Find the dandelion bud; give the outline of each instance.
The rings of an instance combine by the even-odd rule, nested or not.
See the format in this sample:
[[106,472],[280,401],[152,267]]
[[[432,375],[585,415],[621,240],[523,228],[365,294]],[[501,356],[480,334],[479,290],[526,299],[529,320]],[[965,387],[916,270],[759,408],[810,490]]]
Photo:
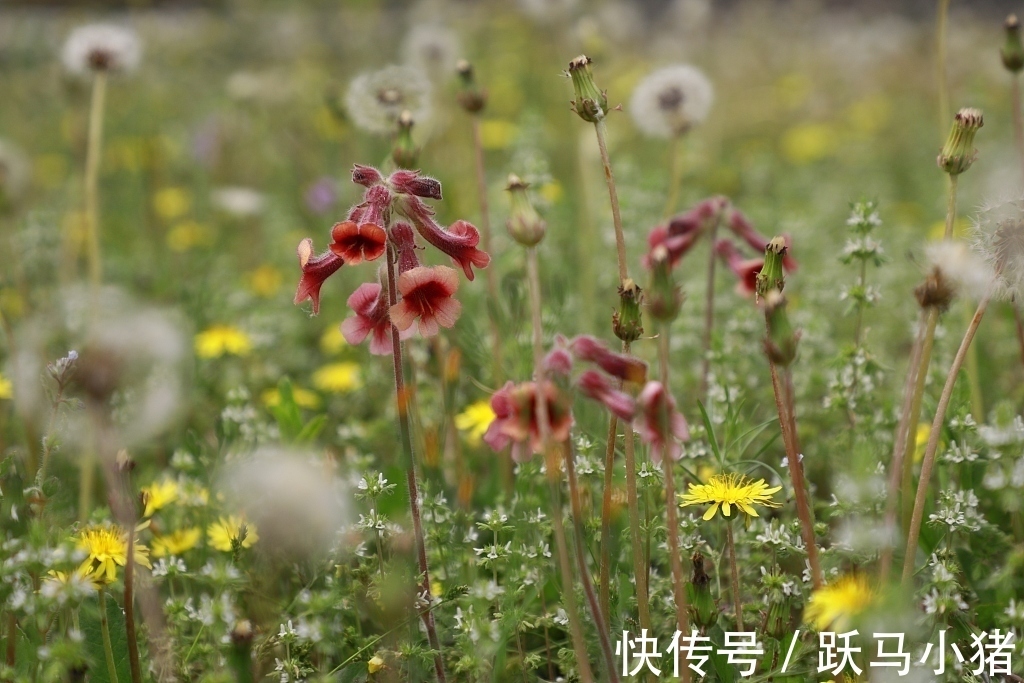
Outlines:
[[765,248],[765,254],[764,263],[756,278],[756,296],[765,297],[770,290],[782,292],[785,282],[783,263],[788,250],[784,237],[777,236],[768,242]]
[[786,300],[779,290],[771,289],[764,296],[768,335],[765,341],[765,350],[770,360],[777,365],[785,367],[791,364],[796,355],[800,334],[792,328],[786,310]]
[[642,317],[640,305],[643,299],[641,290],[632,279],[627,278],[619,288],[620,306],[619,310],[613,313],[612,319],[614,334],[624,342],[630,343],[637,340],[643,334]]
[[691,620],[703,634],[718,621],[718,609],[711,591],[710,578],[705,570],[705,557],[698,551],[693,554],[692,559],[693,570],[692,579],[686,586]]
[[506,188],[509,193],[511,201],[511,212],[506,224],[510,236],[517,242],[526,247],[533,247],[542,240],[546,232],[546,223],[534,208],[527,194],[528,183],[524,181],[514,174],[510,174]]
[[679,287],[674,281],[671,272],[671,265],[669,251],[664,245],[658,245],[651,253],[649,261],[652,277],[647,299],[647,308],[653,319],[661,321],[670,321],[676,319],[682,304],[683,296]]
[[487,92],[479,88],[476,84],[472,65],[465,59],[457,61],[456,68],[460,83],[460,89],[457,95],[457,101],[464,110],[472,114],[477,114],[483,110],[487,101]]
[[781,640],[783,636],[790,632],[791,610],[790,599],[783,597],[783,599],[770,601],[765,621],[765,632],[777,640]]
[[937,163],[940,168],[951,176],[959,175],[967,170],[977,158],[977,151],[973,146],[973,141],[976,133],[983,125],[983,116],[981,110],[973,108],[965,108],[958,111],[954,118],[954,122],[949,136],[937,159]]
[[595,83],[589,67],[592,61],[588,56],[581,55],[569,62],[569,75],[572,81],[576,97],[572,102],[572,110],[576,113],[586,122],[597,123],[604,119],[608,109],[608,102],[606,93],[598,88]]
[[392,150],[392,159],[398,168],[407,169],[414,167],[417,163],[420,150],[413,141],[411,132],[415,122],[410,111],[406,110],[399,115],[397,122],[397,131]]
[[1005,41],[1000,53],[1002,61],[1006,69],[1015,74],[1021,71],[1024,66],[1024,45],[1022,45],[1019,21],[1015,14],[1010,14],[1005,21],[1004,25],[1005,33]]

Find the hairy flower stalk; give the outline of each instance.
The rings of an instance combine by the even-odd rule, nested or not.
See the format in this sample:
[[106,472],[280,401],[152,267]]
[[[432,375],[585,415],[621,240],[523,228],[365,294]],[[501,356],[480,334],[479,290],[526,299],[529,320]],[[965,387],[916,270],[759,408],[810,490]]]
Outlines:
[[[639,308],[642,295],[640,289],[630,277],[628,272],[624,233],[614,177],[607,148],[605,118],[608,111],[608,96],[596,86],[590,69],[591,59],[583,54],[570,61],[568,73],[572,81],[576,97],[572,104],[573,109],[583,120],[594,124],[597,141],[610,200],[616,244],[617,264],[619,279],[620,311],[612,318],[616,335],[622,342],[623,353],[630,354],[632,342],[639,338],[642,333]],[[641,628],[651,629],[647,580],[648,571],[643,561],[642,544],[636,476],[635,445],[632,424],[623,423],[627,494],[639,617]],[[607,466],[613,463],[615,438],[610,438],[606,458],[606,471],[613,469]],[[608,434],[614,434],[616,417],[611,414]],[[606,497],[610,494],[606,486]]]
[[787,250],[785,239],[777,236],[769,242],[765,250],[765,264],[757,278],[757,294],[764,302],[767,337],[765,344],[787,460],[798,515],[811,569],[812,582],[815,588],[821,587],[823,580],[814,530],[814,515],[808,498],[795,420],[795,402],[790,367],[796,355],[799,333],[791,328],[786,311],[786,302],[782,292],[784,285],[783,260]]

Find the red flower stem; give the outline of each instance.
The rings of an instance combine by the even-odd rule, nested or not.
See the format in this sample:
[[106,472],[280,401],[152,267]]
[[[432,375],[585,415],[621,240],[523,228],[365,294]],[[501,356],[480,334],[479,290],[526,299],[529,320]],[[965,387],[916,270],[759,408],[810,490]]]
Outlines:
[[902,577],[904,587],[909,586],[913,574],[920,531],[922,525],[925,502],[943,425],[956,380],[978,328],[990,302],[995,282],[994,280],[977,307],[948,373],[944,387],[937,406],[923,460],[907,542]]
[[[410,393],[405,386],[402,353],[402,345],[397,328],[392,323],[393,360],[396,395],[396,402],[403,456],[406,462],[406,472],[410,509],[413,523],[420,580],[420,593],[429,599],[430,593],[429,571],[422,522],[420,512],[417,481],[409,417]],[[440,642],[437,633],[433,613],[431,609],[424,609],[419,613],[426,629],[430,646],[434,654],[435,673],[438,683],[447,683]],[[396,272],[395,267],[397,254],[389,253],[387,259],[387,273],[389,305],[394,306],[397,302]]]
[[614,479],[615,449],[617,437],[617,418],[614,414],[610,414],[605,458],[604,481],[602,496],[599,590],[602,613],[608,616],[609,620],[611,615],[610,604],[611,529],[613,483]]
[[552,509],[552,523],[562,579],[562,601],[569,620],[571,637],[580,672],[580,678],[586,683],[593,683],[593,675],[588,658],[582,626],[576,605],[572,569],[568,554],[566,537],[562,517],[560,479],[559,474],[560,466],[555,449],[552,444],[550,418],[544,391],[545,374],[543,364],[543,350],[540,288],[536,249],[532,247],[527,249],[527,265],[533,328],[532,336],[537,396],[536,407],[538,426],[542,441]]

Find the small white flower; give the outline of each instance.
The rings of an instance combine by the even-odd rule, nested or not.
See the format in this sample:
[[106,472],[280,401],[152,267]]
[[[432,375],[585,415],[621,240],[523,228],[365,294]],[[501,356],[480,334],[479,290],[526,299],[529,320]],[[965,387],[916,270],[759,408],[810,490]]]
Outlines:
[[633,92],[629,107],[631,115],[639,129],[648,136],[666,138],[678,136],[705,120],[714,98],[713,85],[700,70],[690,65],[680,64],[658,69],[643,79]]
[[97,23],[78,27],[70,33],[63,46],[61,57],[64,66],[71,74],[84,75],[98,71],[127,73],[135,70],[141,60],[142,48],[137,35],[132,29],[115,24]]
[[251,188],[234,186],[235,187],[224,187],[213,191],[212,198],[214,205],[227,213],[240,218],[251,217],[259,214],[263,211],[265,204],[265,198],[261,193]]

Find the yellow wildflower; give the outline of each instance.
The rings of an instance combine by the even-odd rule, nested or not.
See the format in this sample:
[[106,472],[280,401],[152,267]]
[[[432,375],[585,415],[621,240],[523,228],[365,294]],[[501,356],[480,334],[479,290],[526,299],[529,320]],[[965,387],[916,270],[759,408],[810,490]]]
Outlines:
[[213,243],[213,234],[209,227],[192,220],[188,220],[178,223],[167,232],[166,241],[168,248],[175,252],[182,253],[199,246],[208,246]]
[[214,325],[195,336],[195,348],[197,355],[201,358],[214,358],[226,355],[244,356],[250,353],[252,349],[252,341],[246,333],[238,328],[226,325]]
[[915,437],[915,444],[914,463],[919,462],[923,459],[931,430],[931,424],[922,421],[918,426]]
[[378,655],[374,655],[368,662],[368,671],[370,674],[374,674],[384,668],[385,663],[383,658]]
[[325,331],[320,340],[320,348],[326,354],[337,354],[347,346],[347,342],[344,337],[338,324],[331,326]]
[[483,120],[480,125],[481,135],[481,143],[484,149],[491,150],[499,150],[507,148],[513,140],[517,131],[516,125],[510,121],[502,120]]
[[236,544],[242,548],[249,548],[259,540],[257,529],[255,525],[242,519],[240,516],[231,515],[226,517],[222,517],[217,521],[209,525],[207,529],[207,535],[209,543],[213,548],[225,552],[232,552]]
[[539,193],[546,201],[552,204],[558,203],[564,195],[564,191],[562,185],[556,180],[552,180],[540,186]]
[[1,374],[0,375],[0,399],[11,399],[13,395],[13,387],[12,382]]
[[349,362],[339,362],[323,366],[314,373],[312,379],[314,386],[321,391],[336,393],[346,393],[360,389],[363,385],[360,368],[357,363]]
[[49,570],[42,583],[41,590],[44,594],[52,594],[63,588],[75,585],[81,588],[96,588],[100,585],[79,567],[70,572],[55,570]]
[[[116,580],[117,567],[126,565],[128,540],[127,532],[118,526],[92,526],[83,530],[78,537],[78,547],[86,552],[87,556],[77,571],[88,576],[101,585],[109,584]],[[136,542],[134,546],[134,561],[150,569],[149,548]]]
[[455,424],[458,430],[466,433],[467,441],[472,445],[478,445],[489,426],[495,418],[495,414],[487,400],[480,400],[470,405],[455,417]]
[[191,207],[191,198],[187,190],[179,187],[167,187],[159,190],[154,194],[152,202],[154,210],[158,216],[166,220],[178,218],[185,214]]
[[249,273],[248,280],[249,286],[253,293],[259,296],[267,298],[273,296],[279,289],[283,281],[283,276],[280,270],[273,266],[265,263]]
[[168,534],[154,538],[152,542],[152,556],[157,557],[162,557],[166,555],[180,555],[195,547],[199,542],[201,535],[201,530],[195,526],[191,528],[180,529]]
[[179,489],[177,483],[173,480],[167,479],[160,483],[155,482],[149,486],[143,487],[141,491],[143,504],[145,505],[143,516],[150,517],[157,511],[177,500],[179,496]]
[[789,162],[799,165],[808,164],[826,158],[834,152],[837,146],[837,132],[834,126],[826,123],[804,123],[792,127],[783,133],[781,143],[782,153]]
[[781,490],[781,486],[768,487],[763,479],[754,481],[742,475],[732,473],[713,476],[707,484],[696,485],[691,482],[688,493],[679,495],[681,507],[711,503],[711,507],[703,515],[704,520],[712,519],[720,507],[724,516],[729,517],[731,513],[731,506],[735,505],[741,511],[756,518],[758,514],[753,506],[780,507],[780,504],[771,499],[771,495]]
[[[315,409],[319,407],[320,403],[320,397],[315,393],[307,389],[292,386],[292,394],[295,404],[300,407],[310,409]],[[269,409],[280,405],[281,397],[279,390],[276,388],[266,390],[262,393],[261,397],[264,403]]]
[[866,577],[858,575],[846,575],[814,591],[811,596],[804,613],[804,621],[812,625],[820,631],[828,629],[838,631],[846,631],[849,624],[850,619],[870,607],[875,595]]

